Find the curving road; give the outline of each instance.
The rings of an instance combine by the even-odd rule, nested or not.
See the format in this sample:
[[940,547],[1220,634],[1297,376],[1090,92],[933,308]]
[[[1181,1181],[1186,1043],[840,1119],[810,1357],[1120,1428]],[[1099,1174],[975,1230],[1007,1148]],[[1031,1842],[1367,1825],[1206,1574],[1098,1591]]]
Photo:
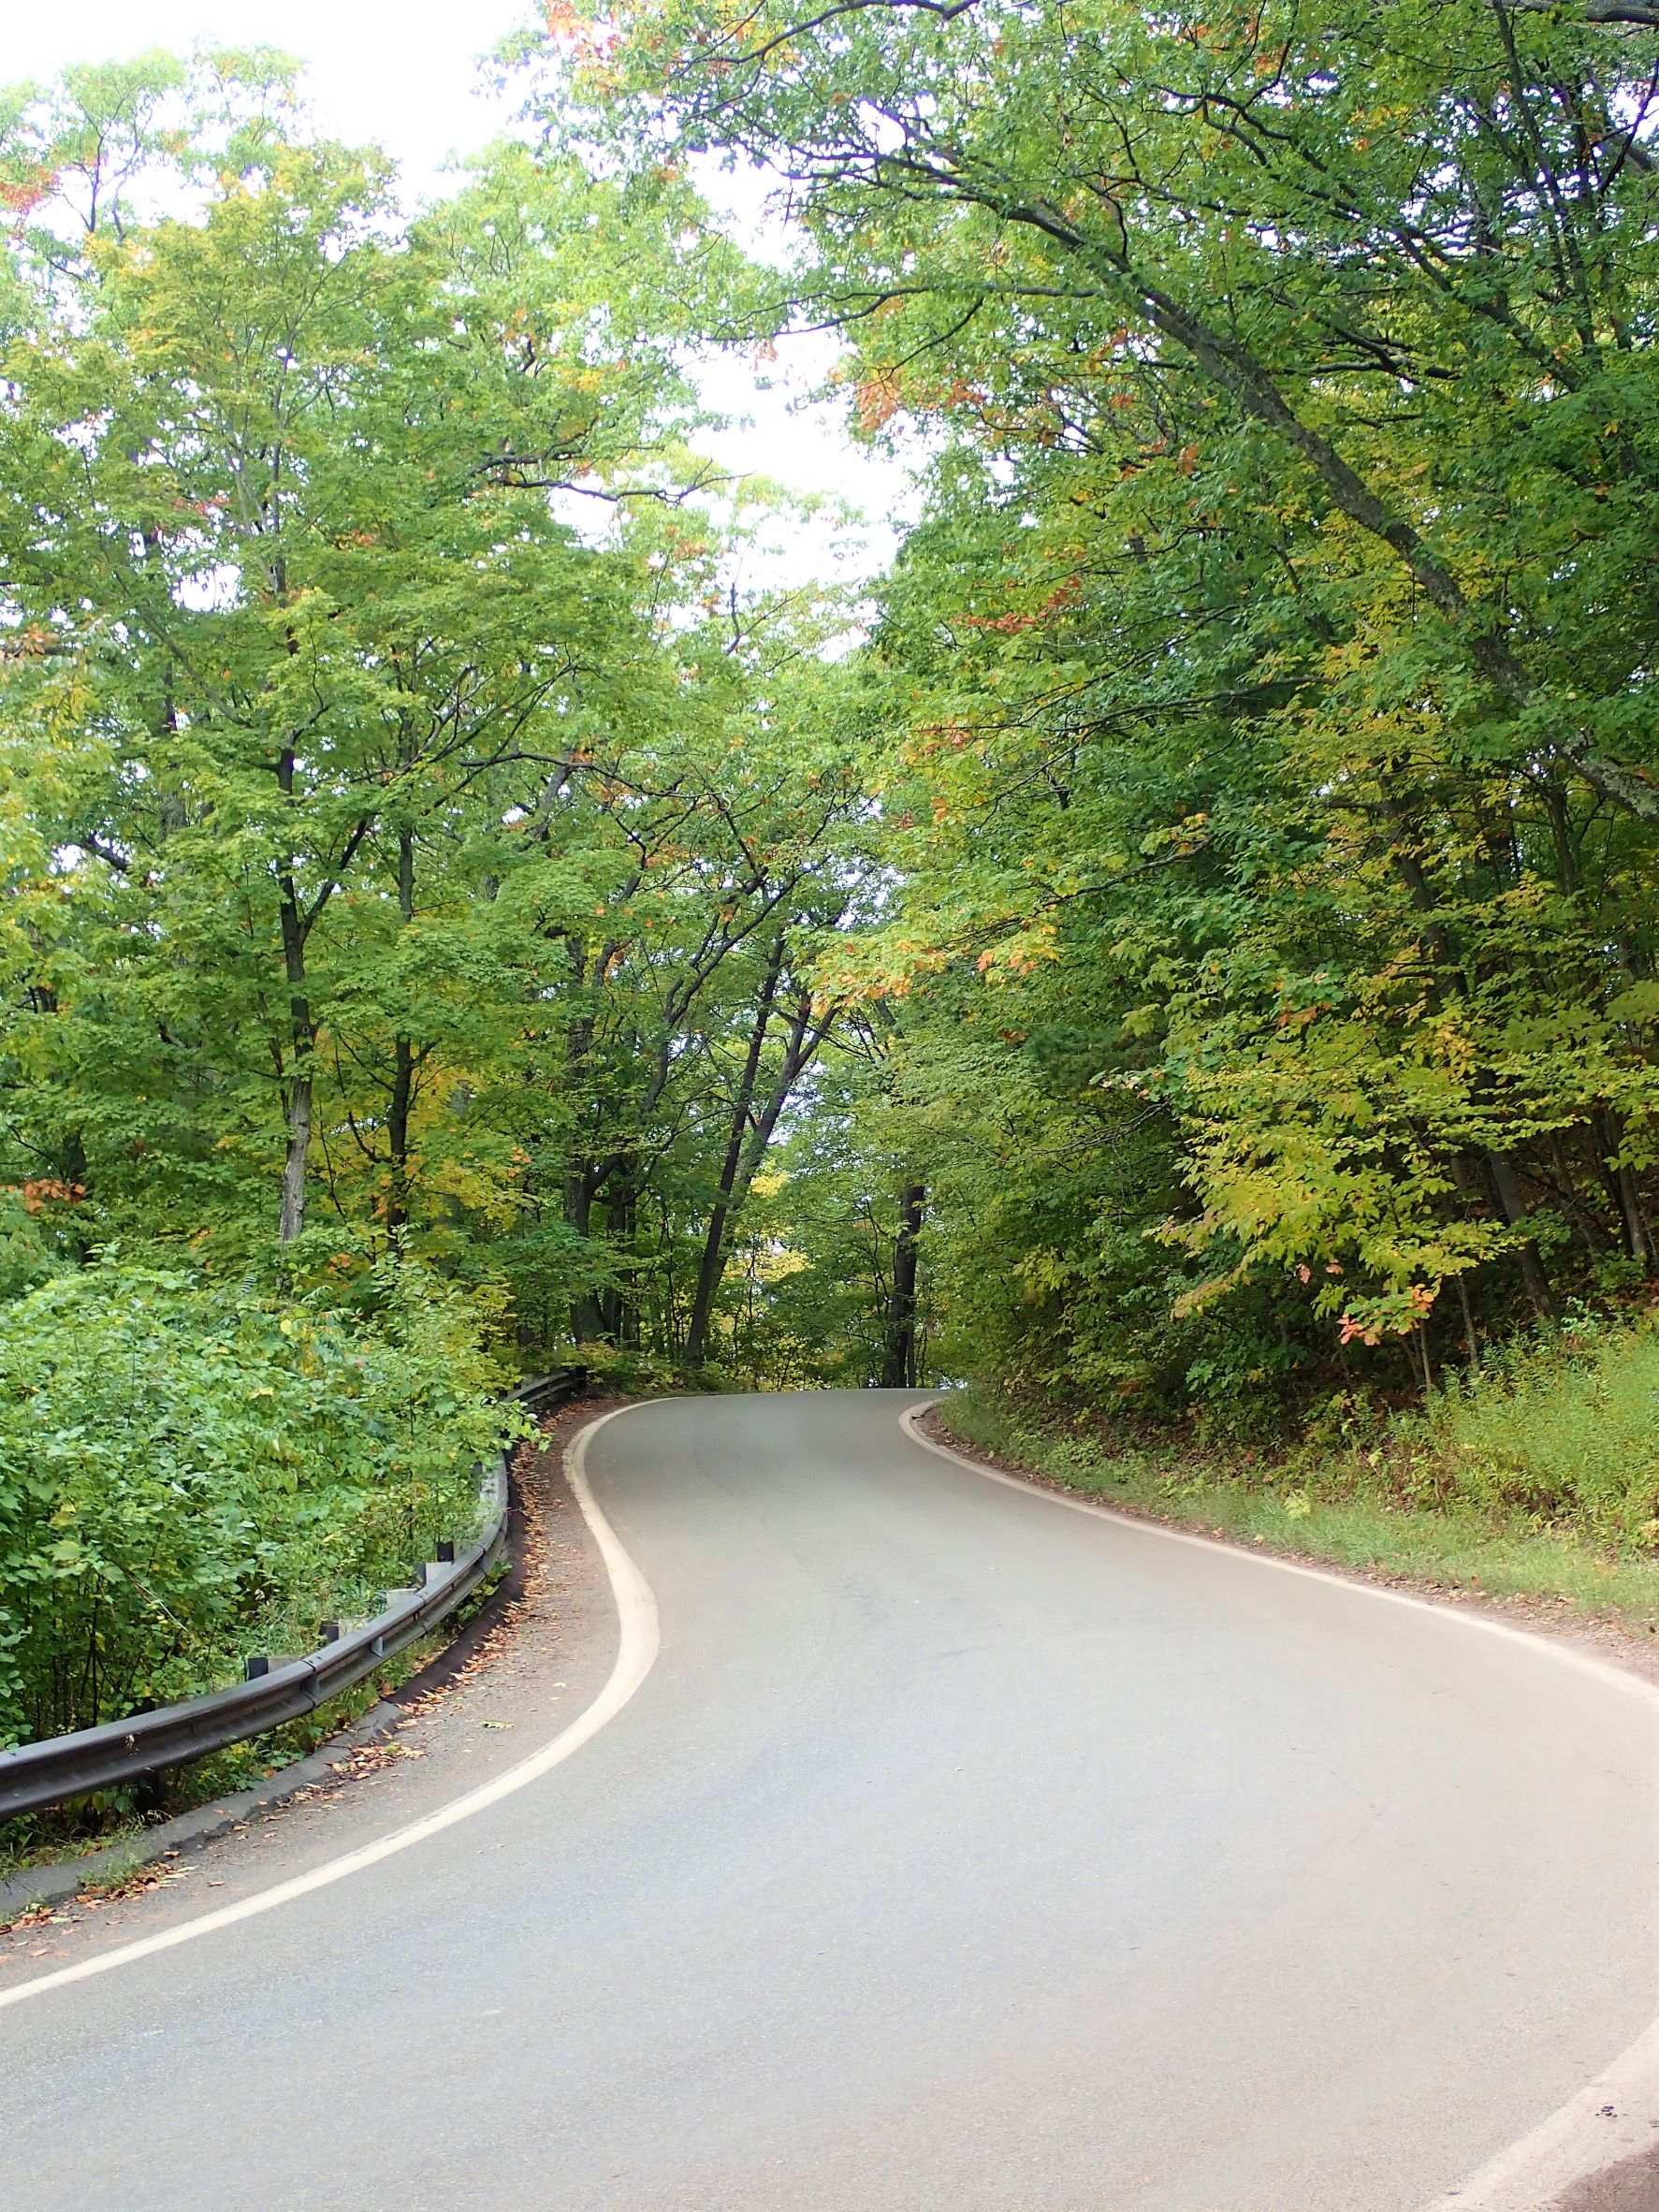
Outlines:
[[657,1596],[662,1654],[632,1700],[574,1758],[470,1819],[282,1908],[0,2012],[0,2201],[9,2212],[1414,2212],[1570,2097],[1659,2011],[1653,1702],[1522,1638],[1041,1499],[952,1465],[900,1433],[902,1398],[853,1393],[660,1403],[608,1423],[588,1456],[593,1493]]

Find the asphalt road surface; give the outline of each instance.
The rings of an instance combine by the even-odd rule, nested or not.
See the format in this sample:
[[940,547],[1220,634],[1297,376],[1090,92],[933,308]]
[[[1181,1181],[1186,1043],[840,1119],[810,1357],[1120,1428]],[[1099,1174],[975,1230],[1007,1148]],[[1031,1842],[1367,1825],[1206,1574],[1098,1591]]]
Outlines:
[[847,1393],[667,1402],[626,1413],[592,1439],[592,1490],[657,1597],[662,1654],[631,1703],[567,1763],[470,1820],[284,1907],[0,2013],[0,2201],[9,2212],[1413,2212],[1570,2097],[1659,2011],[1653,1732],[1644,1701],[1519,1637],[1053,1504],[949,1464],[900,1433],[901,1397]]

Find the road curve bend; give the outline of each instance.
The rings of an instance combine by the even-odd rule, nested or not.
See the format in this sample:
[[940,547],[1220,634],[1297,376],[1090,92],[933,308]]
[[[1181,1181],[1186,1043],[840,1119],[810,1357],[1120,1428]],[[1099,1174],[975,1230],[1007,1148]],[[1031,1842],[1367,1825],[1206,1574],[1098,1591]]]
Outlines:
[[1545,2121],[1644,2033],[1659,2007],[1659,1698],[1524,1637],[1479,1633],[1466,1620],[983,1481],[900,1432],[903,1397],[870,1392],[671,1401],[638,1408],[589,1436],[586,1474],[617,1541],[655,1598],[661,1654],[579,1749],[460,1816],[283,1902],[0,2012],[0,2205],[6,2212],[406,2211],[712,2212],[1417,2212]]

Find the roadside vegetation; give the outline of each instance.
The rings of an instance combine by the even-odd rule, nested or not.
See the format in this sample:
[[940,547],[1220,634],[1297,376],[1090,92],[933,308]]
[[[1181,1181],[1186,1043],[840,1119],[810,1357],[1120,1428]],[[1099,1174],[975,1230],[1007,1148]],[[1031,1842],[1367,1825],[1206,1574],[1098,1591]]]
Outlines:
[[464,1542],[479,1518],[477,1464],[501,1444],[512,1422],[495,1397],[501,1371],[482,1351],[471,1305],[413,1267],[380,1270],[356,1313],[236,1286],[232,1295],[186,1274],[108,1261],[58,1274],[8,1306],[0,1336],[0,1743],[66,1732],[234,1681],[250,1652],[297,1653],[315,1647],[323,1621],[365,1615],[445,1535]]
[[1288,1554],[1484,1600],[1521,1600],[1561,1615],[1608,1619],[1639,1635],[1659,1633],[1659,1564],[1651,1521],[1655,1484],[1653,1410],[1659,1400],[1659,1334],[1652,1325],[1601,1327],[1582,1317],[1550,1341],[1520,1343],[1476,1384],[1454,1383],[1417,1413],[1387,1415],[1369,1400],[1341,1396],[1299,1432],[1260,1446],[1129,1424],[1095,1410],[1069,1411],[1013,1390],[973,1388],[948,1396],[933,1418],[941,1433],[1003,1464],[1130,1511]]
[[[417,210],[380,153],[320,136],[291,61],[267,51],[149,56],[0,96],[0,1742],[222,1680],[248,1643],[299,1641],[458,1524],[500,1379],[580,1352],[613,1376],[716,1388],[973,1380],[953,1416],[988,1441],[1215,1528],[1640,1614],[1659,1556],[1653,1216],[1659,1202],[1659,36],[1650,9],[1422,0],[1375,8],[934,7],[560,0],[501,55],[523,121]],[[851,431],[912,466],[920,516],[874,585],[838,581],[851,522],[708,460],[700,366],[832,328]],[[787,252],[754,261],[703,196],[721,162],[788,198]]]

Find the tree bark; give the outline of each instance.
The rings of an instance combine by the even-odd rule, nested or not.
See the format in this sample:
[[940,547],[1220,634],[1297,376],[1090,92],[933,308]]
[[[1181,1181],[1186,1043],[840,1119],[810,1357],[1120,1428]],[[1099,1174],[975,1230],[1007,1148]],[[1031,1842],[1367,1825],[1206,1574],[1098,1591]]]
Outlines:
[[631,1162],[612,1174],[606,1196],[606,1235],[614,1258],[626,1251],[631,1254],[627,1266],[621,1270],[623,1279],[612,1283],[603,1291],[597,1303],[602,1339],[620,1347],[637,1346],[639,1336],[637,1307],[631,1287],[633,1280],[632,1244],[637,1216],[634,1168]]
[[913,1388],[919,1380],[920,1366],[916,1328],[919,1243],[926,1194],[923,1184],[906,1186],[900,1196],[900,1215],[884,1338],[880,1385],[892,1389]]
[[[586,1163],[577,1163],[566,1176],[564,1191],[564,1216],[568,1225],[585,1241],[590,1236],[591,1223],[592,1187],[591,1173]],[[570,1308],[570,1325],[573,1337],[579,1344],[598,1341],[603,1336],[603,1322],[598,1297],[589,1288],[573,1294]]]
[[284,1243],[294,1241],[302,1234],[305,1224],[306,1200],[306,1166],[312,1132],[312,1077],[307,1072],[291,1078],[288,1099],[288,1140],[282,1178],[279,1227],[279,1240]]
[[1624,1251],[1647,1277],[1653,1269],[1652,1241],[1641,1204],[1637,1179],[1629,1165],[1617,1163],[1624,1137],[1623,1118],[1613,1109],[1598,1108],[1591,1117],[1591,1147],[1605,1194],[1618,1222]]
[[[1485,1157],[1491,1185],[1503,1217],[1512,1227],[1525,1219],[1528,1211],[1509,1157],[1491,1151]],[[1529,1237],[1519,1246],[1518,1256],[1523,1286],[1539,1319],[1550,1320],[1555,1318],[1555,1307],[1550,1286],[1535,1244]]]
[[[386,1220],[388,1235],[393,1238],[408,1225],[410,1186],[409,1136],[415,1063],[413,1041],[401,1031],[394,1038],[394,1071],[387,1123],[390,1156],[390,1184],[387,1197]],[[414,912],[414,834],[408,827],[400,830],[398,892],[400,919],[406,928],[412,921]]]
[[279,1239],[284,1243],[296,1240],[304,1231],[307,1198],[307,1163],[312,1132],[313,1108],[312,1058],[316,1034],[308,996],[305,958],[305,930],[292,877],[285,874],[281,882],[281,929],[289,1003],[289,1041],[292,1056],[286,1100],[288,1136],[281,1186]]
[[688,1364],[699,1364],[705,1357],[712,1306],[724,1270],[726,1231],[738,1182],[764,1042],[784,962],[784,938],[779,931],[769,954],[744,1066],[734,1105],[727,1148],[716,1201],[706,1229],[683,1353]]
[[1616,1179],[1629,1255],[1648,1278],[1653,1272],[1653,1253],[1652,1237],[1647,1225],[1634,1172],[1626,1163],[1616,1169]]
[[390,1154],[390,1178],[386,1215],[388,1236],[394,1238],[408,1226],[410,1186],[409,1158],[409,1131],[414,1085],[415,1061],[409,1039],[400,1035],[394,1041],[394,1070],[387,1121]]
[[1477,1331],[1468,1288],[1466,1274],[1461,1273],[1455,1277],[1463,1326],[1468,1366],[1471,1371],[1478,1370],[1480,1363]]

